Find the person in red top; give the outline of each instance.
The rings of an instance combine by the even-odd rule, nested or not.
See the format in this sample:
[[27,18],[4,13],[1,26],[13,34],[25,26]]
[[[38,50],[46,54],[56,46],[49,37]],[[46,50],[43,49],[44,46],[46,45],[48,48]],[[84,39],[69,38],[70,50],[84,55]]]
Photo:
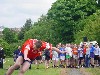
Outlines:
[[40,55],[39,52],[46,49],[53,50],[54,50],[61,53],[66,53],[61,51],[57,48],[56,47],[52,47],[52,44],[50,44],[46,42],[35,39],[29,39],[27,40],[26,40],[22,47],[21,51],[18,58],[17,59],[14,65],[11,66],[8,70],[5,75],[11,75],[17,67],[21,66],[20,70],[19,75],[24,75],[25,72],[29,69],[30,65],[34,60],[36,57]]

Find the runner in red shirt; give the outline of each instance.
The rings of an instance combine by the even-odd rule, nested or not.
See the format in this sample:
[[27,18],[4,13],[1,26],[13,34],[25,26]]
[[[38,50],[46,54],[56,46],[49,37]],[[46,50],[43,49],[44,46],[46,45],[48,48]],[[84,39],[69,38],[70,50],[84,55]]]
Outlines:
[[40,55],[39,52],[46,49],[53,50],[54,50],[61,53],[66,53],[61,51],[57,48],[56,47],[52,47],[52,44],[50,44],[46,42],[35,39],[29,39],[27,40],[26,41],[23,45],[21,51],[21,53],[20,53],[18,58],[17,59],[15,64],[9,68],[6,74],[4,75],[11,75],[15,69],[21,65],[22,65],[20,70],[19,75],[24,75],[25,72],[29,69],[30,65],[34,60],[36,57]]

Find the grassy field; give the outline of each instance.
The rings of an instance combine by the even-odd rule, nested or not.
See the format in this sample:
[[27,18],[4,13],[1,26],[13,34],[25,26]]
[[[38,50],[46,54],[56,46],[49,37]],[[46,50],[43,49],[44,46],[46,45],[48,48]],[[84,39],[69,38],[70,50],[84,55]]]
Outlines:
[[[61,68],[55,69],[57,68],[52,68],[46,69],[44,68],[44,64],[40,64],[39,69],[36,69],[36,65],[33,64],[32,67],[33,68],[29,70],[23,75],[60,75]],[[13,63],[13,59],[9,58],[7,58],[5,59],[6,63],[4,65],[4,69],[0,69],[0,75],[4,75],[4,73],[8,70],[6,70],[9,66],[10,65],[14,64]],[[18,75],[19,70],[15,70],[13,74],[11,75]]]
[[[66,68],[68,69],[56,68],[52,68],[46,69],[44,68],[44,64],[40,64],[39,69],[36,69],[36,65],[33,64],[32,67],[33,68],[29,70],[23,75],[70,75],[68,74],[70,71],[70,69]],[[100,75],[100,67],[96,68],[89,68],[79,69],[83,72],[85,72],[84,75]],[[11,58],[7,58],[5,59],[6,63],[4,65],[4,69],[0,69],[0,75],[4,75],[4,73],[8,70],[6,70],[9,66],[13,64],[13,59]],[[18,75],[19,70],[15,70],[13,74],[11,75]]]
[[81,68],[80,70],[83,75],[100,75],[100,67],[97,67],[93,68]]
[[100,67],[96,68],[89,68],[85,70],[89,72],[93,75],[100,75]]

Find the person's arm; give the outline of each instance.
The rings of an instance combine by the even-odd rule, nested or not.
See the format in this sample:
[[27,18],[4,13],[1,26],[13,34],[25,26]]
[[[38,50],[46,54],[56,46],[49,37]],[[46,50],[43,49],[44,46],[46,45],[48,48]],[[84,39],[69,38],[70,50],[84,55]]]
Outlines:
[[61,51],[57,48],[56,47],[52,47],[52,50],[54,50],[60,53],[67,53],[65,51]]
[[99,58],[100,56],[100,47],[99,49]]
[[28,59],[27,57],[28,53],[28,49],[26,48],[24,51],[24,59],[30,61],[29,57]]

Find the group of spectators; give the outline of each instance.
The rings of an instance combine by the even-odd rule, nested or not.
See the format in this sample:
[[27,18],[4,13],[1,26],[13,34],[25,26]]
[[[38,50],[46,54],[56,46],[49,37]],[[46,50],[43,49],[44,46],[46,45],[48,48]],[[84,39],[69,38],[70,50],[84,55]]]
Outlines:
[[76,68],[85,67],[91,67],[95,68],[93,67],[97,66],[95,67],[100,66],[100,49],[98,44],[96,43],[94,46],[93,43],[91,43],[87,44],[85,41],[84,43],[79,45],[73,44],[67,44],[65,45],[60,43],[57,45],[57,49],[58,48],[62,51],[66,51],[66,53],[64,54],[60,53],[60,55],[58,52],[58,58],[60,61],[60,66],[67,67],[72,67]]
[[19,69],[20,67],[20,71],[19,73],[20,75],[24,75],[24,74],[29,68],[30,66],[31,68],[31,64],[38,64],[37,69],[39,68],[39,64],[43,62],[45,63],[45,68],[49,68],[49,63],[52,62],[52,67],[56,67],[59,68],[57,67],[69,68],[69,67],[73,68],[88,67],[86,68],[90,67],[94,68],[95,66],[98,67],[100,66],[100,49],[98,43],[94,43],[96,44],[84,42],[78,45],[76,44],[68,44],[70,43],[64,44],[60,43],[55,46],[57,47],[53,47],[52,44],[51,44],[47,42],[35,39],[29,39],[27,40],[26,40],[22,47],[22,49],[19,45],[18,50],[15,50],[14,55],[14,60],[15,64],[11,66],[5,74],[6,75],[11,75],[14,71],[14,70],[18,68]]
[[[63,54],[61,53],[59,53],[53,50],[50,52],[50,50],[47,50],[40,52],[40,56],[36,57],[35,62],[33,63],[37,64],[37,69],[39,68],[39,64],[42,62],[46,63],[45,64],[45,67],[48,68],[49,68],[49,65],[51,61],[52,63],[52,67],[67,67],[65,68],[69,67],[67,68],[72,67],[76,68],[85,67],[96,67],[100,66],[100,48],[98,44],[97,43],[94,45],[91,43],[87,44],[85,41],[84,43],[79,45],[73,44],[65,44],[65,45],[60,43],[56,45],[57,48],[62,51],[63,51],[67,52]],[[3,67],[4,51],[2,47],[0,47],[0,67],[3,68]],[[18,49],[14,51],[14,63],[18,57],[18,56],[20,52],[21,48],[22,47],[18,46]]]
[[[34,64],[38,65],[37,66],[37,70],[39,68],[39,64],[43,62],[45,63],[45,68],[49,68],[49,65],[51,61],[52,63],[52,67],[55,67],[53,68],[58,67],[56,68],[60,67],[64,67],[69,68],[69,67],[73,68],[74,66],[74,68],[87,67],[94,67],[92,68],[99,66],[100,66],[100,49],[98,44],[97,43],[94,45],[91,43],[87,44],[85,41],[84,43],[79,45],[73,44],[62,44],[60,43],[56,45],[57,48],[62,51],[65,51],[64,55],[63,53],[59,53],[54,50],[50,51],[51,50],[47,50],[40,52],[40,56],[36,57],[35,62],[34,60]],[[14,53],[14,62],[18,56],[18,54],[20,51],[21,47],[19,45],[18,50],[17,49]]]

